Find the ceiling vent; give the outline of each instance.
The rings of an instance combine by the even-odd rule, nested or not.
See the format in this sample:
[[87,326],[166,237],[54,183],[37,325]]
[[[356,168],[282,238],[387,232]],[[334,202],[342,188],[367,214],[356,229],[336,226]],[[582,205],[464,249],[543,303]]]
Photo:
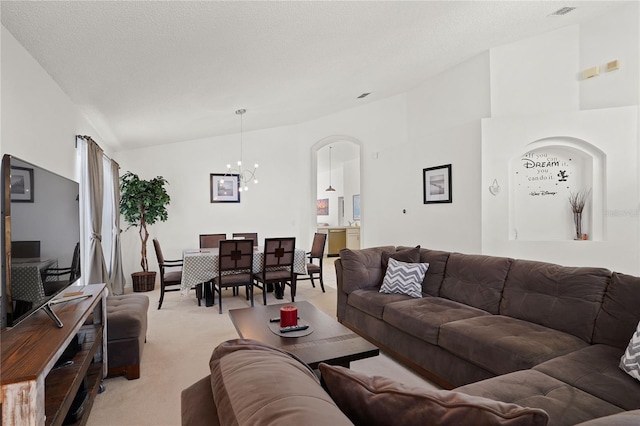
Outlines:
[[573,7],[563,7],[552,13],[550,16],[562,16],[567,14],[571,12],[577,8]]
[[365,98],[367,96],[371,94],[369,93],[363,93],[356,98],[360,99]]

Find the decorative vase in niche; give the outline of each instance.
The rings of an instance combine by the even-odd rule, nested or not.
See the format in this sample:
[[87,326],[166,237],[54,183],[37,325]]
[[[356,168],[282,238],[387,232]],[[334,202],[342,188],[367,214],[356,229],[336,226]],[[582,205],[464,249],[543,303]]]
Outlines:
[[574,212],[574,220],[576,232],[575,237],[576,240],[582,240],[583,233],[582,232],[582,212]]

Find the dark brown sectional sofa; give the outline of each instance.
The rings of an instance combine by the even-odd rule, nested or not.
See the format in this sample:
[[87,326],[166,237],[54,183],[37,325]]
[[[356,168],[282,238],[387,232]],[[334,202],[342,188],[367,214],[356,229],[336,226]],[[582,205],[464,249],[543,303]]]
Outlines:
[[[473,395],[545,410],[550,415],[550,425],[599,424],[640,424],[640,406],[640,383],[619,368],[618,364],[640,319],[640,278],[593,267],[567,267],[543,262],[406,247],[385,246],[358,250],[342,250],[336,264],[338,292],[337,313],[339,321],[381,347],[386,352],[445,387]],[[422,286],[423,298],[413,298],[400,294],[379,293],[384,274],[383,260],[390,256],[405,261],[430,263]]]

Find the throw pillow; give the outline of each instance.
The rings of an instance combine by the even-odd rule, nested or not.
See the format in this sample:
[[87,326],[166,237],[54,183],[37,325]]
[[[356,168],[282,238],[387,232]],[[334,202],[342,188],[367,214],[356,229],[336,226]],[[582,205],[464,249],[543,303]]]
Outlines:
[[402,262],[411,263],[416,263],[420,262],[420,250],[421,246],[419,245],[413,248],[401,250],[392,253],[386,252],[382,253],[381,259],[383,274],[385,273],[388,266],[388,262],[390,258],[398,260]]
[[404,294],[414,298],[422,298],[422,282],[429,265],[428,263],[407,263],[399,261],[390,257],[388,267],[384,277],[379,293],[387,293]]
[[550,418],[544,410],[536,408],[526,408],[515,404],[496,401],[481,397],[468,395],[459,392],[411,387],[387,378],[377,376],[369,377],[343,367],[333,366],[322,363],[319,366],[324,386],[343,413],[355,424],[372,426],[393,424],[406,426],[419,425],[478,425],[545,426]]
[[640,323],[638,323],[637,329],[633,335],[625,352],[621,358],[620,364],[620,368],[635,379],[640,380]]

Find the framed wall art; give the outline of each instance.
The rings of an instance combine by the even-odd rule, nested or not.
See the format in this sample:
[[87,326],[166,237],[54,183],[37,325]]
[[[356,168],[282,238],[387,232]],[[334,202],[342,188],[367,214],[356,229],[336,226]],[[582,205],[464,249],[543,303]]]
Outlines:
[[424,204],[439,203],[452,203],[452,168],[451,164],[423,169],[423,184]]
[[360,207],[360,194],[356,194],[354,195],[353,196],[353,220],[356,221],[361,220]]
[[34,193],[33,189],[34,185],[34,173],[32,168],[19,167],[15,166],[11,168],[11,202],[34,202]]
[[218,203],[225,202],[240,203],[240,194],[239,187],[240,189],[239,174],[216,174],[212,173],[210,176],[210,189],[211,203]]
[[317,202],[317,215],[329,215],[329,200],[328,198],[326,199],[318,199]]

